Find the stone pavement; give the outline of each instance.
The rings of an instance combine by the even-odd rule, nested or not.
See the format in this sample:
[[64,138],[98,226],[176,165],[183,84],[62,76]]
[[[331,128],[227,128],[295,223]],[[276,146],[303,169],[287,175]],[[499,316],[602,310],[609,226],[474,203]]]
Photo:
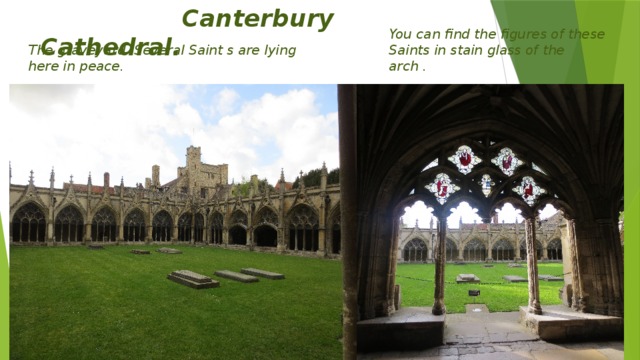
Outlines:
[[444,336],[445,345],[427,350],[402,352],[398,351],[363,354],[359,355],[358,359],[366,360],[389,359],[462,360],[523,360],[527,359],[542,360],[560,359],[565,360],[607,360],[622,360],[624,356],[623,341],[610,341],[556,344],[546,342],[541,340],[534,334],[518,323],[519,317],[519,312],[498,313],[489,313],[485,305],[467,305],[467,314],[447,314],[446,319],[446,324]]

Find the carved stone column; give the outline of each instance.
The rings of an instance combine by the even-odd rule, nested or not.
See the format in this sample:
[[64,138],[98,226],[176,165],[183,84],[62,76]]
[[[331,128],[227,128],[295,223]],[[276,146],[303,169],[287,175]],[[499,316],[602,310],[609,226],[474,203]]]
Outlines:
[[576,243],[575,224],[575,220],[567,220],[567,229],[570,251],[570,259],[572,266],[572,292],[573,292],[571,304],[572,309],[577,311],[584,312],[585,308],[585,303],[583,295],[582,284],[580,273],[578,250]]
[[438,217],[437,239],[435,249],[435,280],[434,303],[432,310],[432,314],[437,315],[445,315],[446,309],[444,302],[444,289],[445,281],[444,283],[445,262],[446,238],[447,228],[446,217],[442,215]]
[[537,264],[535,244],[536,243],[534,218],[525,218],[525,238],[527,253],[528,283],[529,298],[528,307],[528,312],[536,314],[542,314],[542,310],[540,305],[538,269]]

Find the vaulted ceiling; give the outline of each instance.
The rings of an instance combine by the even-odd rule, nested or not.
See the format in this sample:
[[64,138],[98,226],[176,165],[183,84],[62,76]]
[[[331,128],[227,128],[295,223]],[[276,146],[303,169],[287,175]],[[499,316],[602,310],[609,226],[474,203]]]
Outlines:
[[358,207],[363,211],[379,205],[386,206],[401,201],[420,173],[429,162],[467,139],[489,138],[509,145],[521,156],[529,159],[544,169],[557,192],[579,218],[609,218],[621,209],[623,193],[623,85],[341,85],[352,88],[356,97],[356,143]]

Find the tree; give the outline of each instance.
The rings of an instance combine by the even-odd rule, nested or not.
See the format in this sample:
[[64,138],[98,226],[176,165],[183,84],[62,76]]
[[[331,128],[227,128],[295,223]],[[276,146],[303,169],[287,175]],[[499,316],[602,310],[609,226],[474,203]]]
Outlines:
[[[319,187],[321,183],[322,168],[319,168],[308,171],[310,172],[303,174],[303,179],[305,187]],[[330,171],[327,176],[327,184],[335,184],[339,183],[339,167]],[[298,188],[300,185],[300,177],[298,176],[295,180],[293,184],[293,188]]]

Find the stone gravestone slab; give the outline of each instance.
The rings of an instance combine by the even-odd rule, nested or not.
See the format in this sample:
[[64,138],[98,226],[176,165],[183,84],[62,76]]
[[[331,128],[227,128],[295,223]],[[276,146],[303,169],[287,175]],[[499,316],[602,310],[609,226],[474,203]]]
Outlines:
[[510,263],[509,262],[508,267],[513,268],[519,268],[523,267],[523,265],[518,263]]
[[88,245],[87,249],[88,248],[90,250],[104,250],[104,247],[101,245]]
[[182,254],[182,251],[176,249],[170,248],[166,248],[162,247],[164,248],[160,248],[156,251],[163,253],[172,254]]
[[150,254],[152,253],[148,250],[134,249],[133,248],[130,252],[130,253],[137,254]]
[[243,268],[242,270],[241,268],[241,273],[249,275],[257,276],[262,277],[269,279],[276,280],[284,279],[286,277],[282,274],[253,268]]
[[188,270],[178,270],[173,272],[166,277],[175,282],[197,289],[210,288],[219,287],[220,283],[204,275],[199,274]]
[[483,267],[487,268],[491,268],[495,266],[491,264],[484,264]]
[[473,274],[459,274],[456,279],[456,282],[459,283],[480,283],[480,279],[476,276]]
[[518,282],[528,282],[528,280],[520,276],[514,275],[506,275],[502,277],[504,278],[503,279],[513,283]]
[[245,283],[258,282],[259,280],[257,277],[250,275],[240,273],[227,270],[219,270],[214,273],[214,275],[225,278]]
[[550,281],[564,281],[564,279],[560,277],[558,277],[551,275],[539,275],[539,280]]

